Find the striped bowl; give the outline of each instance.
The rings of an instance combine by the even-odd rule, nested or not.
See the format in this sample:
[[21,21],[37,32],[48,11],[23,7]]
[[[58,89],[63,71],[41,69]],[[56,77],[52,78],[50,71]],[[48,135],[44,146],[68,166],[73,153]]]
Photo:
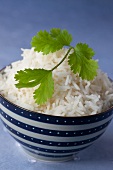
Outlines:
[[66,161],[72,159],[75,154],[93,144],[93,142],[101,136],[105,131],[113,116],[113,107],[108,110],[105,112],[96,115],[81,117],[66,117],[52,116],[34,112],[27,110],[24,109],[12,103],[5,98],[1,95],[0,96],[0,116],[3,123],[10,135],[21,145],[25,152],[34,157],[37,159],[48,161]]

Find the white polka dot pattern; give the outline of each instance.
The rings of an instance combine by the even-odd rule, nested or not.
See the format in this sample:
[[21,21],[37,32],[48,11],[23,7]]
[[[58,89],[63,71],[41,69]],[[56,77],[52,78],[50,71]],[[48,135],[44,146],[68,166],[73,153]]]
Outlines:
[[91,144],[103,134],[111,120],[112,120],[113,114],[113,108],[110,109],[110,110],[100,114],[84,117],[74,117],[76,118],[69,117],[71,118],[64,117],[66,118],[55,116],[50,116],[38,113],[28,111],[14,105],[2,97],[0,97],[0,113],[1,119],[4,125],[7,129],[8,131],[15,140],[18,141],[27,153],[37,158],[50,161],[57,161],[68,160],[68,159],[73,157],[73,154],[75,154],[91,145]]

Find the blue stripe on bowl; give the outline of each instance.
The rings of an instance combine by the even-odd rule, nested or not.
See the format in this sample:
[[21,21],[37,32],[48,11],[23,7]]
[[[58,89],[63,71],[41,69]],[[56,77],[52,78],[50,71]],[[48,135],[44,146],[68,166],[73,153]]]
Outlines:
[[71,154],[70,156],[61,157],[57,157],[54,155],[50,157],[51,156],[47,157],[49,156],[38,155],[29,151],[25,149],[23,149],[25,152],[33,157],[35,157],[35,159],[47,161],[51,161],[58,162],[67,161],[73,159],[76,154],[72,154],[74,155]]
[[52,146],[57,146],[61,147],[64,146],[62,147],[73,146],[78,146],[87,144],[92,142],[98,138],[98,137],[104,133],[105,130],[105,129],[106,128],[103,129],[104,131],[101,132],[101,134],[97,135],[96,136],[92,138],[88,138],[87,140],[77,141],[76,142],[76,138],[74,142],[61,142],[49,141],[40,139],[34,138],[30,136],[28,136],[17,131],[10,127],[4,122],[3,123],[5,126],[9,131],[17,136],[18,136],[23,139],[27,141],[26,142],[28,141],[38,144]]
[[68,151],[65,147],[62,149],[60,151],[58,146],[57,149],[57,150],[53,148],[54,149],[42,148],[43,146],[42,144],[42,147],[38,147],[30,145],[20,140],[19,140],[13,136],[12,136],[17,142],[21,144],[22,147],[24,147],[24,146],[28,148],[35,149],[33,150],[40,151],[50,153],[54,153],[55,150],[55,153],[71,153],[76,152],[77,154],[77,152],[86,148],[90,146],[91,145],[93,144],[90,144],[84,147],[81,147],[77,149],[70,149],[68,146]]
[[38,155],[46,157],[53,157],[57,158],[66,157],[72,156],[73,154],[62,155],[62,154],[57,155],[53,154],[52,155],[46,154],[46,151],[45,154],[43,153],[38,152],[40,153],[36,153],[36,152],[26,148],[24,148],[30,152],[35,154]]
[[[52,149],[48,149],[40,147],[36,148],[38,147],[33,146],[29,147],[29,145],[19,140],[16,141],[19,143],[21,143],[21,147],[25,148],[26,150],[26,148],[32,150],[36,152],[40,152],[38,151],[45,153],[45,152],[50,154],[54,154],[52,153],[57,154],[62,154],[75,153],[76,152],[77,154],[78,150],[80,150],[81,148],[79,149],[67,150],[60,150],[56,149],[58,150]],[[82,149],[87,148],[86,147],[82,147]]]
[[87,139],[95,137],[104,132],[102,131],[105,131],[105,128],[100,131],[96,132],[92,134],[90,134],[83,136],[68,137],[63,137],[51,136],[40,134],[36,133],[38,134],[22,129],[17,126],[16,126],[13,124],[9,122],[1,116],[2,120],[8,125],[9,125],[9,127],[16,130],[18,134],[21,133],[31,137],[36,138],[43,140],[47,140],[48,142],[52,141],[63,142],[65,141],[70,142],[74,142],[76,139],[76,141],[87,140]]
[[83,136],[85,135],[94,133],[104,128],[105,127],[107,127],[110,122],[109,120],[108,122],[103,124],[103,125],[98,126],[95,128],[91,128],[86,130],[70,131],[59,131],[48,129],[40,128],[29,125],[21,122],[11,117],[4,112],[2,110],[2,113],[1,113],[3,117],[13,124],[19,127],[28,131],[31,131],[32,132],[41,134],[50,136],[69,137],[79,136]]
[[26,110],[15,105],[10,102],[6,99],[4,99],[1,95],[1,103],[4,107],[13,112],[16,114],[29,119],[41,122],[48,122],[50,124],[67,125],[75,125],[88,124],[100,121],[107,118],[108,117],[112,114],[112,108],[109,110],[105,112],[101,113],[97,115],[86,116],[82,117],[76,117],[76,119],[75,119],[72,117],[66,117],[54,116],[43,114],[38,113]]
[[27,118],[25,118],[14,113],[3,107],[2,108],[1,114],[3,110],[5,113],[6,111],[7,115],[8,115],[15,119],[27,124],[32,126],[33,124],[35,128],[36,127],[48,129],[57,130],[57,131],[62,129],[62,131],[71,131],[80,130],[89,129],[89,128],[91,129],[103,124],[112,119],[113,115],[111,115],[108,113],[106,114],[109,114],[109,118],[108,116],[107,118],[97,122],[89,124],[73,125],[62,125],[50,124],[47,122],[43,123],[45,122],[42,122],[31,120]]

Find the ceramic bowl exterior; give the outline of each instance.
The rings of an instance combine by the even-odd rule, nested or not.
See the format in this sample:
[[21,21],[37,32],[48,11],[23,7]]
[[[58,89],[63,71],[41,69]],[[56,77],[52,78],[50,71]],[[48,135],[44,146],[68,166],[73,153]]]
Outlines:
[[93,142],[99,138],[105,131],[106,129],[113,117],[113,107],[108,110],[105,112],[96,115],[81,117],[66,117],[52,116],[34,112],[27,110],[24,109],[12,103],[6,99],[1,95],[0,98],[0,116],[3,123],[10,135],[21,145],[25,152],[26,152],[30,155],[38,159],[46,161],[66,161],[72,159],[74,155],[93,144]]

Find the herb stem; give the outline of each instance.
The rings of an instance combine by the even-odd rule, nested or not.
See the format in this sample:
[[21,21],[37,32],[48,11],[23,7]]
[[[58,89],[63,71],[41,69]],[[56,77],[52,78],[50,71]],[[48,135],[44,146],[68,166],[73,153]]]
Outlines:
[[70,52],[73,48],[74,47],[70,47],[63,59],[54,67],[50,70],[52,71],[55,70],[66,58]]

